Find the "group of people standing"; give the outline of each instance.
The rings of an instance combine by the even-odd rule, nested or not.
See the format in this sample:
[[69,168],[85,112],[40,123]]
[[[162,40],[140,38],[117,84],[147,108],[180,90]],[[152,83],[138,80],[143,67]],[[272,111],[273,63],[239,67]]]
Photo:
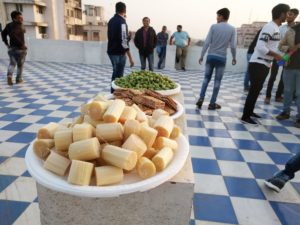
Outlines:
[[[250,54],[250,58],[248,70],[245,76],[244,89],[247,91],[249,89],[244,108],[242,118],[241,118],[243,122],[255,125],[258,123],[253,118],[259,119],[262,117],[253,112],[256,102],[271,68],[271,72],[267,87],[266,96],[264,100],[265,104],[270,104],[271,92],[279,69],[278,61],[283,60],[283,55],[291,51],[295,52],[284,66],[281,78],[282,82],[280,81],[276,94],[275,101],[279,102],[283,102],[283,112],[276,117],[279,121],[290,118],[291,104],[295,96],[296,98],[296,104],[298,111],[297,119],[295,125],[296,127],[300,128],[300,76],[295,75],[300,72],[300,55],[299,51],[300,47],[300,40],[298,40],[299,24],[295,24],[295,20],[299,13],[298,9],[292,9],[287,5],[283,4],[279,4],[272,9],[272,21],[266,24],[257,34],[249,48],[248,55]],[[248,78],[250,81],[250,88],[248,85]],[[254,46],[254,52],[250,52]],[[287,21],[287,23],[283,25],[281,24]]]
[[[157,35],[154,29],[150,25],[150,18],[144,17],[142,21],[144,25],[135,32],[134,43],[138,50],[141,64],[141,70],[146,70],[146,59],[148,62],[149,70],[153,72],[154,66],[154,49],[156,48],[157,53],[159,59],[157,67],[158,69],[162,69],[165,62],[164,62],[166,57],[167,47],[169,36],[167,32],[167,27],[163,26],[161,31]],[[177,31],[171,37],[169,43],[171,46],[173,43],[173,39],[175,39],[176,51],[175,61],[180,64],[182,70],[185,71],[185,64],[188,48],[191,40],[187,32],[182,31],[182,26],[178,24]]]
[[[181,25],[177,25],[177,31],[169,39],[169,35],[167,32],[167,27],[163,25],[161,32],[156,34],[155,30],[150,25],[150,18],[145,16],[142,20],[143,26],[137,30],[133,41],[139,52],[139,56],[142,70],[146,70],[146,64],[148,61],[148,67],[151,72],[154,68],[154,53],[155,47],[157,52],[159,60],[157,66],[158,69],[162,69],[165,62],[168,42],[171,46],[174,42],[176,46],[176,53],[175,62],[180,64],[180,68],[185,72],[185,63],[189,44],[190,46],[191,39],[187,32],[183,31]],[[108,27],[108,45],[107,52],[113,67],[113,71],[112,80],[123,75],[126,62],[126,53],[130,61],[130,65],[134,64],[130,51],[129,42],[131,38],[129,35],[128,27],[126,23],[126,5],[122,2],[118,2],[115,7],[117,13],[109,20]]]

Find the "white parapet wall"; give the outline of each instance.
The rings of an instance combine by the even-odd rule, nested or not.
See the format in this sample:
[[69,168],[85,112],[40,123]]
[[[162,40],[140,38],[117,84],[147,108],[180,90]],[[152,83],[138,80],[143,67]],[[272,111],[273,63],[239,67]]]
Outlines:
[[[105,65],[110,64],[110,62],[106,52],[107,46],[107,42],[97,42],[79,41],[57,40],[33,39],[27,39],[28,52],[26,60],[31,61],[58,62],[74,63],[95,64]],[[231,65],[232,58],[230,53],[230,49],[228,49],[227,63],[226,70],[229,72],[240,73],[245,71],[247,67],[246,55],[247,51],[246,49],[237,49],[237,64],[234,66]],[[204,65],[199,65],[198,62],[202,47],[193,46],[189,48],[186,63],[186,70],[204,70]],[[175,46],[167,46],[166,69],[174,69],[175,57]],[[133,43],[131,41],[130,45],[135,64],[135,66],[140,66],[139,54]],[[6,46],[1,41],[0,46],[0,58],[4,59],[8,58]],[[157,65],[158,59],[155,51],[155,66]]]

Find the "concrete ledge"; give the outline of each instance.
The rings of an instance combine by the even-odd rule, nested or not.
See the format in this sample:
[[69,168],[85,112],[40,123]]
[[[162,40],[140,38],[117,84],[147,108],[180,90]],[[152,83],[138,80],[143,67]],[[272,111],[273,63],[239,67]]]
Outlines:
[[[27,39],[28,53],[26,60],[31,61],[56,62],[76,63],[95,64],[105,65],[111,63],[106,53],[107,46],[107,42],[99,42],[77,41],[57,40],[35,39]],[[232,57],[228,48],[226,71],[237,73],[240,73],[245,71],[247,67],[246,53],[246,49],[238,49],[237,54],[237,65],[232,67],[231,63]],[[193,46],[189,48],[187,57],[186,66],[187,70],[204,70],[205,61],[203,65],[199,65],[198,62],[202,48],[197,46]],[[168,46],[165,67],[167,69],[174,69],[175,65],[175,46]],[[133,43],[130,43],[131,51],[136,66],[140,66],[139,54]],[[0,58],[8,59],[6,46],[1,41],[0,46]],[[158,58],[155,51],[155,60],[154,58],[155,67],[157,66]],[[129,66],[128,60],[127,63]]]
[[[186,184],[166,182],[160,186],[147,192],[130,194],[114,198],[82,198],[61,193],[50,190],[38,184],[37,188],[39,199],[39,204],[41,215],[41,225],[53,224],[68,225],[72,224],[91,225],[91,224],[106,225],[110,224],[117,225],[167,225],[179,225],[188,224],[192,205],[193,190],[194,184]],[[182,207],[190,207],[188,209]]]

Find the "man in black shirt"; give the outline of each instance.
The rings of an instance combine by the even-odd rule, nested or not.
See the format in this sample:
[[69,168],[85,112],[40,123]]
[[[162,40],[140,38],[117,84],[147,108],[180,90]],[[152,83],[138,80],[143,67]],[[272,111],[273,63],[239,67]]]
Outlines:
[[[108,40],[107,53],[111,61],[113,69],[112,79],[110,80],[114,81],[115,79],[123,76],[126,62],[126,53],[130,62],[130,66],[134,65],[131,54],[130,55],[129,44],[128,29],[125,18],[126,18],[126,5],[122,2],[118,2],[115,6],[116,10],[116,14],[109,20],[108,27]],[[114,90],[111,87],[111,94]]]
[[[255,46],[256,46],[259,34],[261,30],[261,28],[257,33],[255,37],[251,43],[248,49],[247,54],[247,61],[249,65],[249,63],[250,59],[254,51]],[[244,91],[248,91],[249,89],[249,85],[250,87],[249,83],[250,81],[249,76],[248,65],[247,66],[247,70],[245,74],[244,81]]]
[[[10,59],[10,63],[8,68],[7,77],[7,81],[8,85],[13,85],[13,83],[12,79],[14,70],[16,65],[17,65],[17,70],[16,83],[22,83],[24,82],[22,76],[23,67],[25,59],[27,52],[27,48],[25,45],[25,39],[24,37],[25,29],[23,25],[23,17],[21,13],[17,11],[13,11],[11,14],[12,22],[7,24],[3,31],[1,33],[2,39],[5,44],[8,48],[8,54]],[[7,37],[7,35],[9,38],[9,43]]]

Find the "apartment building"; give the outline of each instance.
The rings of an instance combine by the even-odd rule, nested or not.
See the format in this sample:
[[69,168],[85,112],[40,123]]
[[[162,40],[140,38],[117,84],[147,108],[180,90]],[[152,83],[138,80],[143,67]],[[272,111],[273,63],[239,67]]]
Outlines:
[[83,40],[90,41],[106,41],[107,39],[107,21],[105,21],[104,16],[104,8],[100,6],[86,5],[84,5],[83,18],[84,23],[83,30]]
[[[64,9],[64,18],[65,30],[64,34],[66,35],[66,39],[71,40],[83,40],[83,26],[82,15],[81,0],[64,0],[64,2],[65,3],[60,3],[63,5]],[[62,0],[54,0],[57,2],[63,2]],[[58,13],[58,17],[61,16]]]
[[241,24],[243,25],[239,28],[237,28],[237,41],[238,47],[247,48],[248,48],[258,31],[268,22],[254,22],[251,24]]
[[2,28],[7,24],[5,23],[11,22],[11,18],[10,15],[12,11],[16,10],[22,12],[24,19],[24,24],[26,29],[26,33],[27,37],[32,38],[45,38],[46,32],[48,25],[44,13],[45,13],[46,5],[45,1],[23,0],[2,0],[2,3],[0,5],[1,20]]
[[15,10],[22,12],[24,19],[24,23],[26,30],[26,37],[39,39],[44,38],[68,40],[83,40],[83,34],[81,0],[2,0],[0,4],[0,23],[5,25],[6,23],[11,22],[10,13]]

